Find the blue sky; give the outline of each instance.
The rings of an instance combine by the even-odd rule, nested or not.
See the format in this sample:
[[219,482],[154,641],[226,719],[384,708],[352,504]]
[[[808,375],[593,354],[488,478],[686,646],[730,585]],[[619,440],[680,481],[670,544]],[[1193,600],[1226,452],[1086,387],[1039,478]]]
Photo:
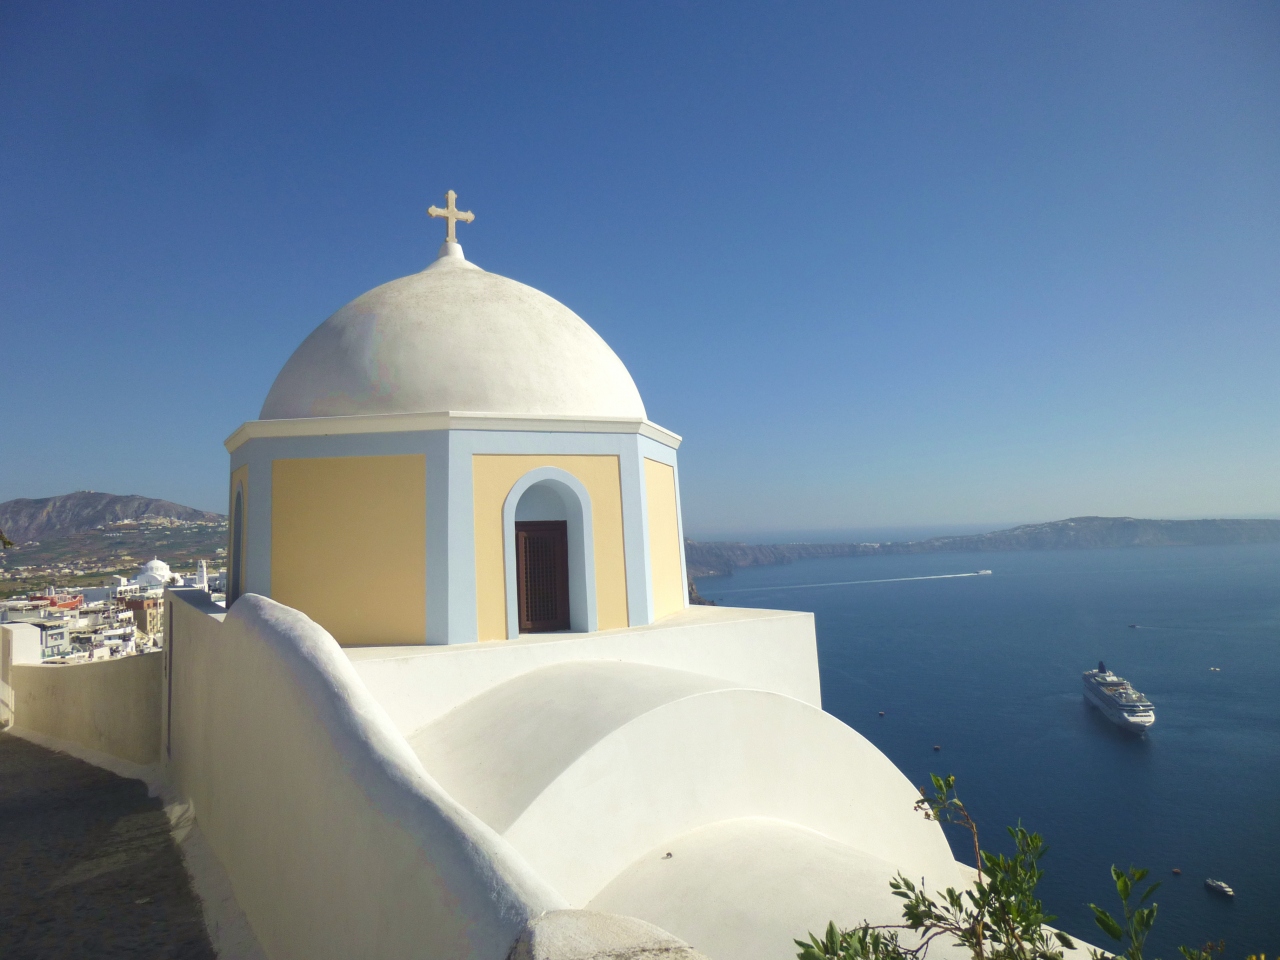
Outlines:
[[451,187],[478,221],[459,230],[470,260],[549,292],[588,320],[627,362],[654,420],[679,433],[686,529],[693,535],[824,535],[891,527],[990,526],[1092,513],[1166,517],[1280,515],[1280,7],[1273,3],[485,4],[79,3],[9,0],[0,9],[0,451],[0,500],[88,489],[141,493],[225,510],[226,435],[256,414],[276,372],[311,328],[366,289],[426,265],[444,229],[423,212]]

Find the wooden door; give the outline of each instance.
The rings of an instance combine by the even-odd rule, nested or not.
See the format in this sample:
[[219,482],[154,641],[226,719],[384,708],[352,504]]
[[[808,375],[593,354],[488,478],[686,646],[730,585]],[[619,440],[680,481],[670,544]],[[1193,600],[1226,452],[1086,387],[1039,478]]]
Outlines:
[[519,625],[520,632],[543,632],[570,629],[567,550],[567,523],[563,521],[526,521],[515,523]]

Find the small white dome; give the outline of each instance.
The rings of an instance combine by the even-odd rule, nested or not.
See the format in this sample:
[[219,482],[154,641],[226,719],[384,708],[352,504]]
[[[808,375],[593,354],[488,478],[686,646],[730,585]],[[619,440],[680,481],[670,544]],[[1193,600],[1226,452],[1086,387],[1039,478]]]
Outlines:
[[266,420],[377,414],[456,412],[641,419],[647,416],[639,393],[624,364],[596,332],[563,304],[528,286],[485,271],[464,260],[459,244],[446,243],[439,258],[422,272],[377,287],[348,304],[313,331],[289,359],[270,390],[259,417]]
[[138,576],[134,582],[143,586],[158,586],[167,584],[172,576],[168,563],[154,559],[142,565]]

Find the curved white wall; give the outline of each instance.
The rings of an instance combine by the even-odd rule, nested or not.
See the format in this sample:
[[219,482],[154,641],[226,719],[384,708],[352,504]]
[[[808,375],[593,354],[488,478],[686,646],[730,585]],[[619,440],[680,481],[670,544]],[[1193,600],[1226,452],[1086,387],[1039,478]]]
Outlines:
[[614,661],[575,661],[536,669],[490,688],[412,735],[408,741],[428,771],[450,795],[505,836],[572,905],[582,906],[647,850],[701,826],[746,817],[765,817],[800,825],[943,887],[957,882],[951,851],[940,829],[912,809],[919,793],[881,752],[851,728],[811,705],[778,693],[747,689],[714,677],[657,666]]
[[192,801],[197,821],[230,878],[235,894],[264,948],[276,960],[432,957],[502,960],[527,923],[542,912],[566,906],[506,842],[442,791],[425,772],[381,706],[371,696],[332,637],[303,614],[262,597],[246,594],[225,614],[198,591],[171,591],[166,755],[173,784]]
[[[898,867],[806,828],[775,819],[754,817],[722,821],[677,837],[648,852],[593,898],[589,909],[640,917],[684,939],[715,960],[781,960],[796,956],[794,941],[809,932],[822,933],[830,920],[847,929],[866,921],[878,924],[901,924],[902,901],[892,895],[889,885]],[[929,947],[929,960],[969,960],[971,955],[942,939]],[[909,931],[901,931],[905,944],[914,942]]]
[[711,677],[661,667],[606,661],[577,661],[535,670],[499,685],[468,702],[408,738],[410,745],[429,771],[453,797],[499,832],[505,831],[539,795],[600,740],[637,717],[671,700],[728,685]]
[[942,831],[912,808],[919,794],[887,758],[855,731],[821,711],[777,694],[737,689],[701,693],[664,704],[623,725],[586,751],[536,798],[503,834],[574,906],[583,906],[640,855],[669,839],[705,825],[745,817],[770,817],[805,827],[887,862],[939,889],[958,882],[954,860]]

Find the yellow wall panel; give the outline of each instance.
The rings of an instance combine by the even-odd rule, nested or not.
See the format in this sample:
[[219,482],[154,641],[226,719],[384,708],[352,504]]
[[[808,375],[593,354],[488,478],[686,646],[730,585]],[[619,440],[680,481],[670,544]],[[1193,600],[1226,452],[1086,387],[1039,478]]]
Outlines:
[[426,484],[424,455],[276,459],[272,469],[272,597],[307,614],[345,646],[425,644]]
[[681,556],[674,467],[646,458],[644,462],[650,570],[655,620],[682,610],[686,607],[686,585],[681,570]]
[[597,621],[599,630],[627,627],[628,618],[619,457],[612,455],[474,455],[472,464],[474,508],[478,639],[483,640],[503,639],[507,637],[504,553],[503,508],[507,495],[518,480],[528,472],[541,467],[556,467],[576,477],[586,488],[591,499],[595,564]]

